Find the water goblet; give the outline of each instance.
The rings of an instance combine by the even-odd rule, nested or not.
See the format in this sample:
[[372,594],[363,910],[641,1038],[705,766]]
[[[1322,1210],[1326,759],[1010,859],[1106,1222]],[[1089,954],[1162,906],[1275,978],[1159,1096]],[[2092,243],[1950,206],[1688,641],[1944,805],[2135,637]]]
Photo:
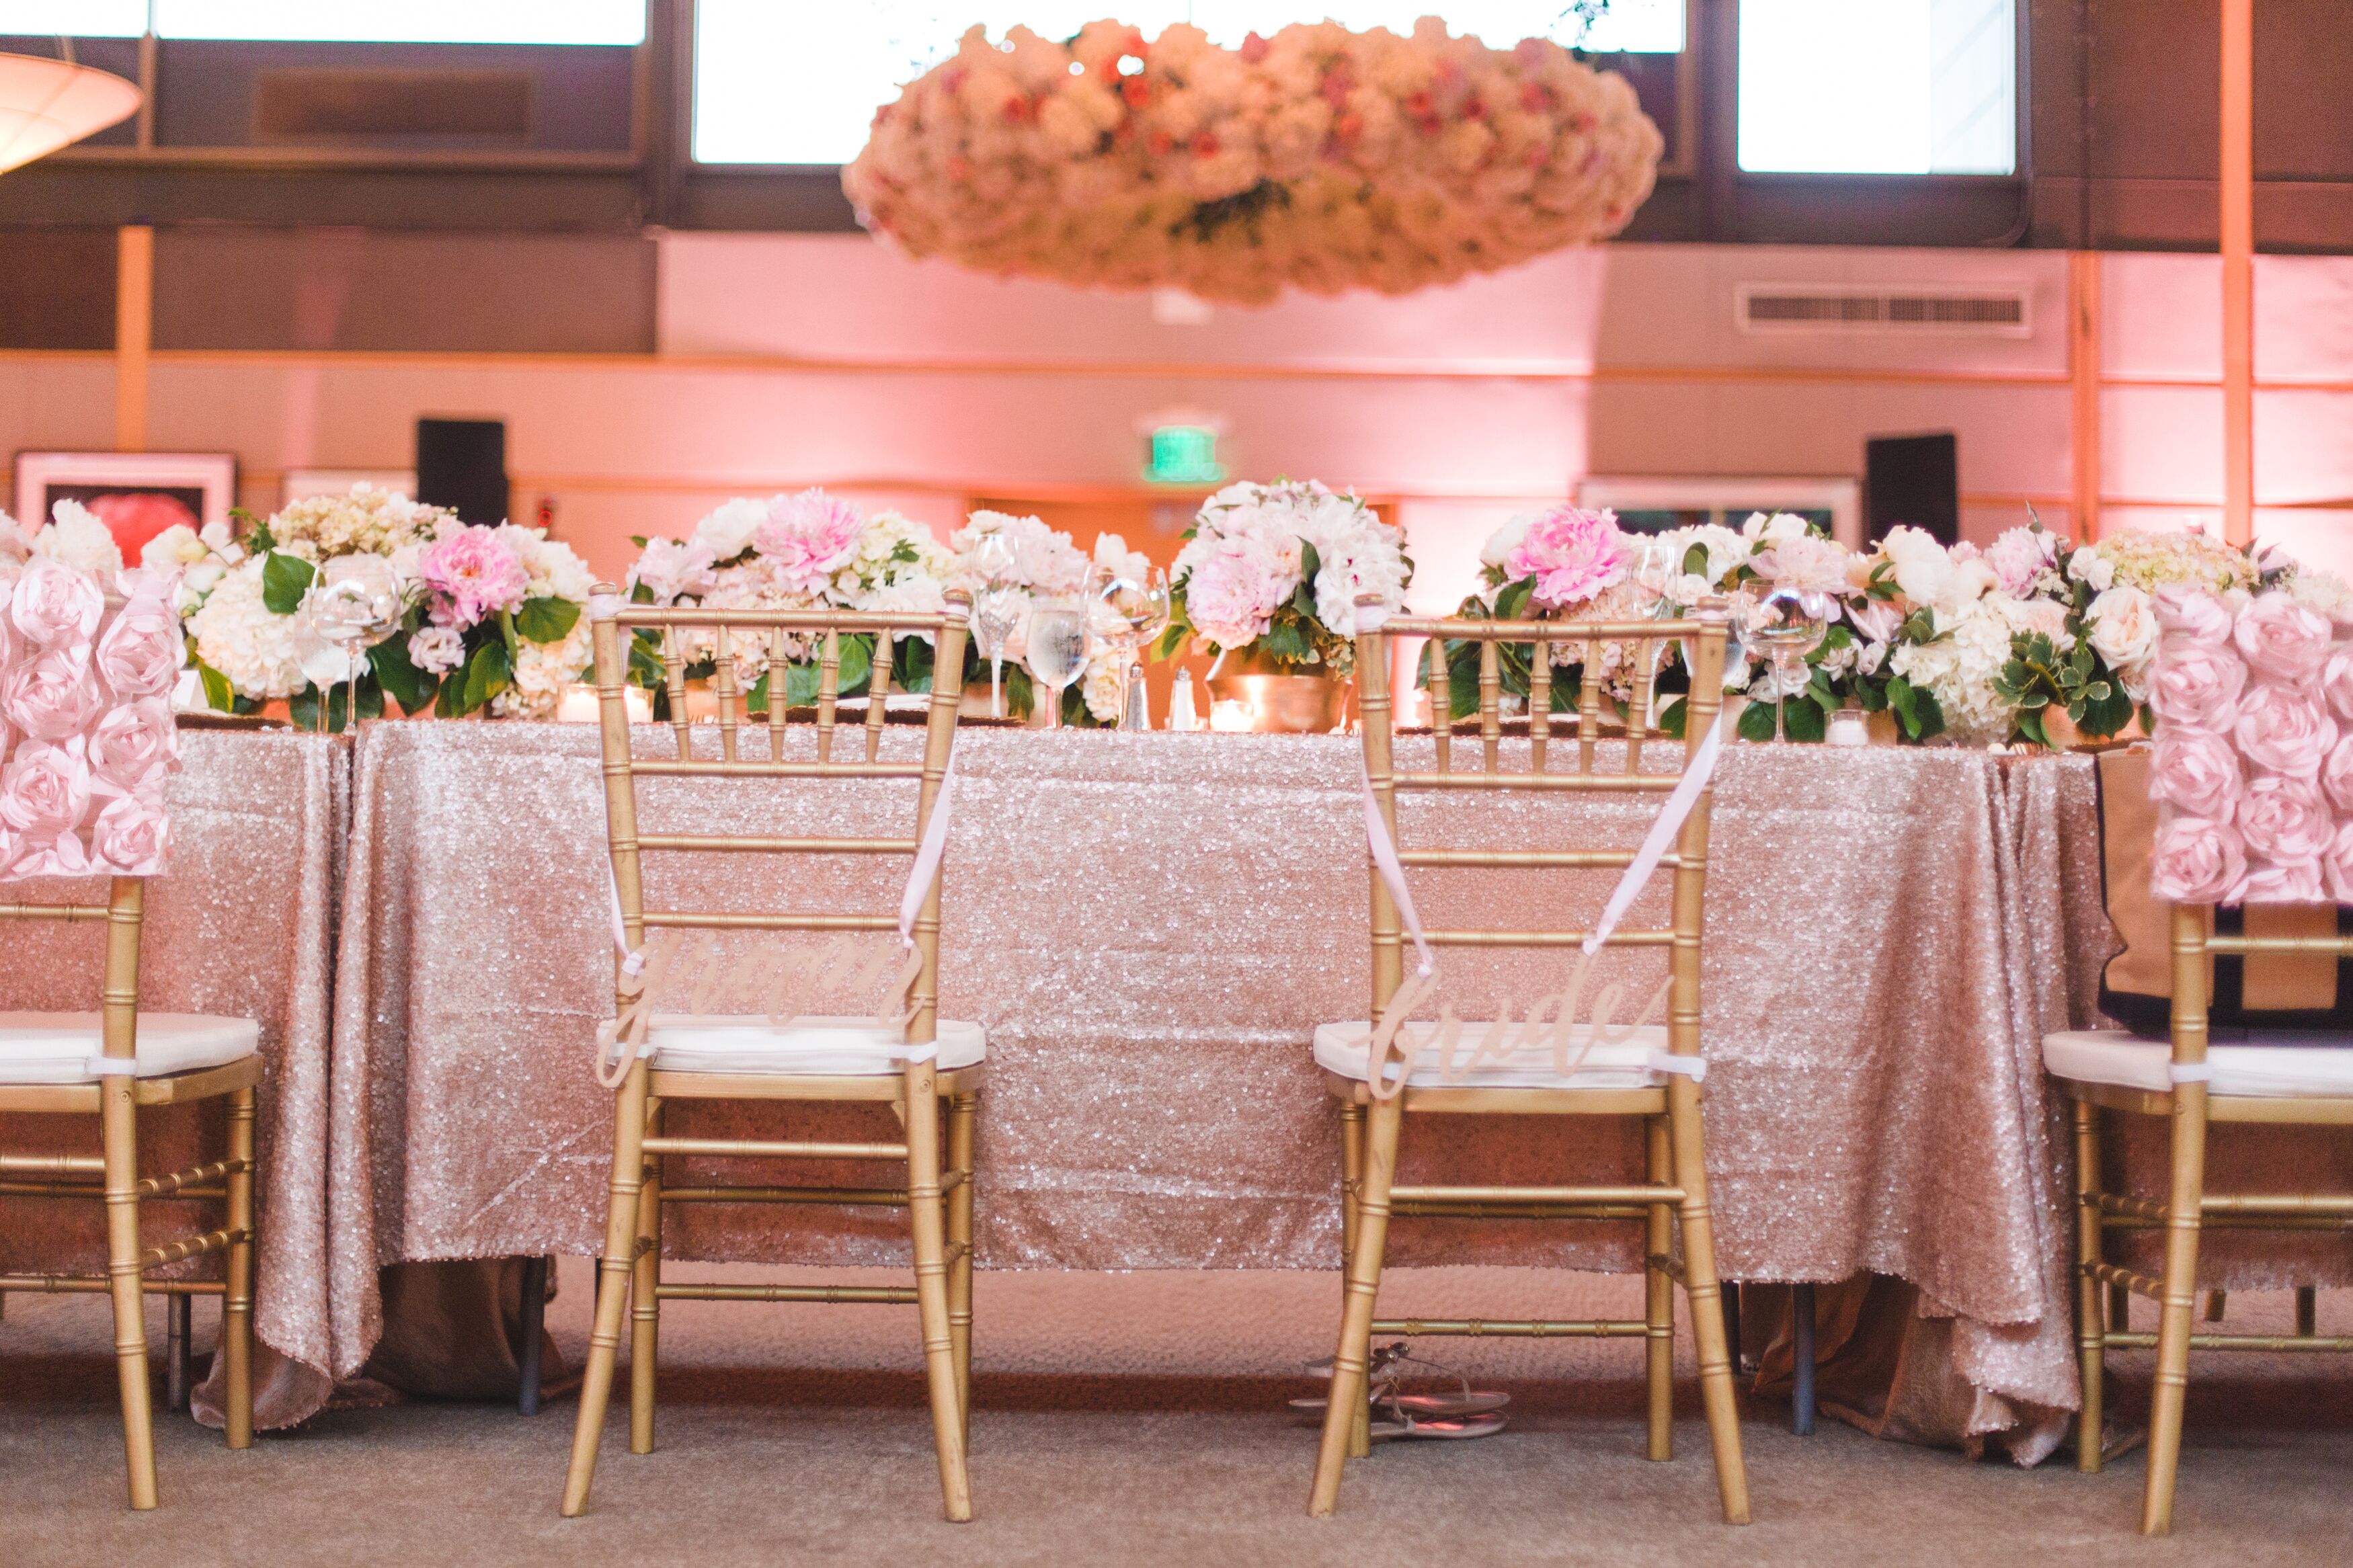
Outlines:
[[1002,718],[1001,663],[1007,642],[1019,625],[1026,597],[1018,584],[1018,554],[1009,537],[998,531],[985,535],[975,548],[974,562],[984,584],[975,597],[971,622],[975,641],[981,654],[990,661],[992,679],[991,717]]
[[1099,570],[1092,586],[1093,597],[1113,613],[1122,629],[1110,639],[1126,655],[1122,664],[1123,689],[1121,729],[1137,731],[1150,728],[1138,651],[1166,626],[1170,615],[1170,592],[1165,570],[1151,567],[1137,575]]
[[1797,688],[1795,671],[1825,637],[1831,611],[1831,596],[1823,591],[1791,586],[1774,589],[1757,601],[1744,631],[1745,645],[1763,651],[1775,670],[1776,741],[1786,741],[1786,709],[1788,695]]
[[[390,562],[383,556],[363,553],[332,558],[320,568],[303,599],[303,614],[311,631],[343,653],[351,692],[349,707],[354,719],[362,652],[397,631],[407,609],[406,595]],[[328,726],[332,681],[322,695],[320,721],[322,732]]]
[[1030,599],[1026,626],[1024,658],[1034,681],[1049,689],[1046,729],[1060,729],[1062,693],[1083,674],[1093,647],[1092,620],[1093,596],[1085,591],[1073,593],[1037,594]]

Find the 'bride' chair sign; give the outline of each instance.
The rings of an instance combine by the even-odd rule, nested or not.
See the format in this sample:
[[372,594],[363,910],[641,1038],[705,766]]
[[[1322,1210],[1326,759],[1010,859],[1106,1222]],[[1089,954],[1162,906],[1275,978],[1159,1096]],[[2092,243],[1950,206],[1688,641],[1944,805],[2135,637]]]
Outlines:
[[[1714,1253],[1701,1129],[1700,952],[1710,778],[1721,740],[1717,721],[1728,618],[1724,600],[1708,599],[1694,620],[1624,622],[1387,618],[1377,602],[1359,600],[1356,629],[1372,883],[1372,1017],[1318,1028],[1314,1049],[1343,1114],[1345,1306],[1309,1512],[1324,1516],[1336,1509],[1345,1458],[1366,1452],[1369,1348],[1374,1334],[1644,1336],[1647,1345],[1648,1457],[1671,1458],[1673,1280],[1682,1280],[1690,1300],[1724,1519],[1746,1524],[1750,1514]],[[1644,1220],[1646,1318],[1627,1322],[1377,1321],[1374,1315],[1390,1216]],[[1543,1186],[1405,1185],[1395,1181],[1404,1118],[1410,1113],[1641,1117],[1647,1139],[1647,1180],[1635,1184]],[[1665,797],[1643,843],[1635,849],[1399,848],[1398,792],[1536,792],[1540,800],[1652,794]],[[1585,644],[1584,669],[1601,669],[1603,644],[1632,644],[1630,668],[1649,671],[1673,639],[1681,639],[1693,667],[1683,762],[1677,773],[1641,772],[1650,679],[1629,703],[1622,772],[1598,770],[1603,683],[1585,680],[1578,694],[1576,770],[1549,772],[1552,643]],[[1591,930],[1423,930],[1406,879],[1409,868],[1624,870]],[[1393,763],[1388,640],[1398,636],[1476,642],[1481,652],[1482,769],[1456,772],[1447,726],[1436,735],[1436,772],[1399,773]],[[1444,1001],[1435,1023],[1410,1018],[1424,1002],[1440,998],[1433,947],[1576,951],[1565,989],[1466,1026]],[[1621,986],[1587,993],[1592,961],[1604,947],[1669,948],[1669,977],[1630,1022],[1619,1022]],[[1528,773],[1504,772],[1498,719],[1498,645],[1532,645]],[[1620,929],[1620,922],[1657,867],[1674,872],[1669,929]],[[1418,960],[1414,975],[1403,972],[1409,941]],[[1443,654],[1431,659],[1434,680],[1443,680]],[[1673,1257],[1675,1222],[1682,1226],[1682,1259]],[[1450,711],[1440,689],[1432,709]]]
[[[599,1079],[618,1090],[608,1226],[599,1273],[595,1324],[562,1511],[569,1517],[586,1510],[627,1306],[632,1324],[630,1450],[652,1452],[659,1303],[665,1299],[915,1304],[918,1308],[945,1515],[955,1521],[972,1517],[965,1456],[969,1401],[974,1140],[985,1036],[978,1025],[937,1020],[941,861],[953,786],[950,764],[962,684],[969,596],[954,591],[944,614],[723,609],[628,604],[602,584],[590,603],[606,786],[617,1016],[600,1034]],[[914,1264],[913,1288],[699,1284],[661,1279],[662,1208],[680,1202],[907,1207]],[[896,912],[649,908],[641,860],[646,852],[683,852],[703,866],[767,857],[913,857],[913,863]],[[759,780],[803,780],[833,814],[890,780],[915,784],[903,838],[640,830],[641,781],[672,781],[658,809],[722,824]],[[894,639],[932,638],[936,658],[921,761],[884,759],[884,702],[868,703],[862,760],[838,757],[837,695],[845,640],[872,636],[872,691],[888,690]],[[668,1136],[665,1105],[681,1100],[887,1104],[905,1130],[898,1142],[787,1142]],[[681,1185],[664,1180],[668,1159],[890,1162],[904,1165],[903,1186]],[[632,642],[640,627],[658,636],[677,742],[674,758],[636,756],[624,700]],[[746,690],[765,670],[770,693],[787,689],[786,669],[814,652],[820,670],[813,739],[788,725],[785,700],[768,702],[765,749],[748,751],[738,733]],[[712,644],[718,745],[698,744],[684,700],[687,644]],[[829,933],[823,947],[729,964],[719,932]],[[822,992],[870,991],[888,976],[885,1004],[875,1016],[806,1016],[797,1004]],[[689,1014],[657,1011],[665,979],[691,980]],[[860,952],[850,933],[895,936],[896,944]],[[723,784],[723,796],[688,795]],[[944,1173],[941,1104],[947,1104]]]
[[[0,1193],[104,1204],[108,1265],[104,1279],[0,1275],[0,1289],[105,1291],[111,1298],[132,1508],[155,1508],[157,1494],[143,1294],[220,1294],[227,1446],[242,1449],[252,1443],[253,1177],[259,1025],[245,1019],[141,1012],[137,1002],[144,879],[165,872],[171,844],[163,791],[180,757],[170,699],[183,657],[174,578],[145,570],[119,573],[120,600],[109,600],[95,575],[36,555],[0,599],[0,884],[43,879],[111,879],[106,902],[0,902],[0,920],[103,923],[105,938],[101,1010],[90,1013],[0,1013],[0,1111],[97,1116],[100,1153],[0,1153]],[[221,1159],[142,1179],[137,1169],[137,1111],[143,1107],[189,1104],[221,1096],[227,1100],[227,1150]],[[220,1229],[144,1246],[139,1217],[144,1199],[222,1199],[227,1211]],[[225,1280],[145,1280],[152,1271],[215,1253],[225,1258]]]

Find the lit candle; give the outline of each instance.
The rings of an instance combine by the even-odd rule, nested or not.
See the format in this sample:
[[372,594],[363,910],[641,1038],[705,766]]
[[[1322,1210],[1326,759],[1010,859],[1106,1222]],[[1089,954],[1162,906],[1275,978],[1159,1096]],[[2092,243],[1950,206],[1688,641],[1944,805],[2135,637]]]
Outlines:
[[1212,702],[1209,729],[1219,732],[1249,732],[1253,727],[1252,710],[1247,703],[1240,700],[1228,700]]
[[[597,689],[591,683],[576,682],[566,685],[560,700],[556,717],[560,723],[596,723],[600,718],[600,705]],[[630,723],[651,722],[650,694],[637,686],[627,686],[623,691],[625,708]]]

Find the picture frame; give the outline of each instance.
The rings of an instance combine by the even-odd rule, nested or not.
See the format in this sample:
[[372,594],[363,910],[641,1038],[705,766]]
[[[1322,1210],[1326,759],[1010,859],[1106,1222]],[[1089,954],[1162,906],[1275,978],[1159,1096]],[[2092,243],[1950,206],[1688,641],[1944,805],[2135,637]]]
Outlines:
[[237,498],[235,456],[226,453],[21,451],[15,456],[12,511],[28,533],[47,525],[56,500],[73,500],[90,508],[113,531],[126,561],[135,563],[145,542],[175,522],[199,528],[216,521],[227,526]]

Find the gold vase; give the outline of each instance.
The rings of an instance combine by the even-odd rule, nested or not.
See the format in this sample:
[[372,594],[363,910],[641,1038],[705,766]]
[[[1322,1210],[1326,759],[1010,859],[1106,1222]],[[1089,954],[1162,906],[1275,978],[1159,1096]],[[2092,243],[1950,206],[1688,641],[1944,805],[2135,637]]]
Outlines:
[[2085,735],[2062,707],[2056,705],[2043,709],[2042,724],[2053,752],[2098,751],[2125,745],[2147,736],[2137,710],[2127,723],[2113,736],[2102,738]]
[[1282,672],[1272,663],[1253,658],[1229,657],[1221,672],[1207,681],[1212,705],[1212,728],[1218,727],[1218,704],[1240,703],[1249,721],[1242,727],[1250,733],[1330,733],[1345,723],[1350,681],[1332,675],[1307,675]]

